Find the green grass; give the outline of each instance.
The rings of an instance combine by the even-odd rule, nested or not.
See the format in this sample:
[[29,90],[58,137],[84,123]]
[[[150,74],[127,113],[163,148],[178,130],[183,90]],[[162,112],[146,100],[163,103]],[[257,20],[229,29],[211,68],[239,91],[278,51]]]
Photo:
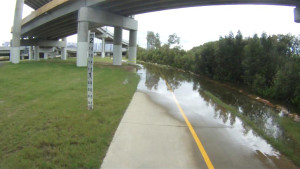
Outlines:
[[285,140],[281,139],[278,140],[266,134],[262,129],[249,119],[245,116],[238,112],[238,110],[234,107],[223,102],[218,98],[211,93],[207,91],[204,91],[205,96],[206,95],[210,98],[217,104],[237,116],[251,127],[254,131],[265,139],[266,139],[268,143],[285,155],[290,159],[297,165],[300,166],[300,124],[296,122],[289,118],[281,118],[279,117],[276,119],[285,133],[285,135],[289,137],[292,141],[288,143]]
[[[110,63],[114,62],[112,61],[114,60],[110,57],[107,57],[103,58],[99,56],[95,56],[94,59],[95,62]],[[68,60],[72,61],[76,61],[76,58],[69,58]],[[127,58],[123,57],[122,60],[127,60]]]
[[[77,68],[74,61],[55,61],[26,62],[16,65],[7,63],[0,67],[0,168],[99,168],[101,164],[116,129],[136,89],[139,78],[137,74],[128,72],[121,68],[96,64],[94,71],[94,111],[87,111],[87,100],[86,96],[87,92],[87,68]],[[127,80],[129,83],[122,83]]]

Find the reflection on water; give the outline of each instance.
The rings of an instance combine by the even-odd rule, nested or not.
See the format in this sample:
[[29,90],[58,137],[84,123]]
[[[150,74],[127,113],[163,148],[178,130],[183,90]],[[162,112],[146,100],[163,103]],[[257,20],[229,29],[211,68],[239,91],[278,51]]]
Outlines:
[[[205,79],[172,69],[163,68],[153,65],[144,64],[146,65],[141,65],[142,68],[138,70],[141,80],[138,87],[138,90],[148,93],[150,95],[156,96],[154,100],[168,108],[168,105],[172,104],[172,99],[166,86],[165,79],[167,81],[174,92],[180,104],[195,127],[206,125],[212,127],[224,127],[228,128],[230,136],[229,137],[235,138],[237,142],[246,146],[255,151],[259,151],[267,156],[273,156],[277,157],[281,155],[275,150],[263,139],[259,136],[248,126],[241,120],[233,114],[217,104],[206,95],[203,91],[208,91],[219,98],[225,103],[234,107],[242,114],[246,116],[269,135],[277,139],[281,139],[286,138],[282,130],[274,119],[276,117],[277,111],[244,95],[230,89],[224,87]],[[170,106],[169,107],[172,111],[169,112],[177,119],[182,120],[180,114],[173,108]],[[196,120],[198,116],[205,120],[200,123]]]

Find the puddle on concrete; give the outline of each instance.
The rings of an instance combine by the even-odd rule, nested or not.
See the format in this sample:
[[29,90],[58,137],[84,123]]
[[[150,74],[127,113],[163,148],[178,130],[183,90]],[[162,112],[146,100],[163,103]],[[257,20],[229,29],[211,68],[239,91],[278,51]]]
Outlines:
[[[203,91],[208,91],[219,98],[225,103],[235,107],[242,114],[248,117],[253,121],[269,135],[276,139],[280,139],[287,138],[284,134],[279,125],[274,119],[278,111],[252,99],[236,91],[231,90],[211,82],[211,81],[172,69],[163,68],[153,65],[146,64],[139,66],[143,67],[137,71],[141,79],[137,90],[147,93],[153,101],[167,108],[172,116],[177,119],[182,120],[181,116],[166,85],[165,78],[173,90],[180,104],[190,120],[193,126],[198,127],[220,127],[227,128],[227,137],[237,144],[243,145],[245,146],[254,153],[259,155],[263,154],[265,158],[277,163],[275,159],[280,160],[282,157],[280,153],[276,150],[265,140],[259,136],[239,118],[216,103],[203,93]],[[163,73],[164,78],[161,77]]]

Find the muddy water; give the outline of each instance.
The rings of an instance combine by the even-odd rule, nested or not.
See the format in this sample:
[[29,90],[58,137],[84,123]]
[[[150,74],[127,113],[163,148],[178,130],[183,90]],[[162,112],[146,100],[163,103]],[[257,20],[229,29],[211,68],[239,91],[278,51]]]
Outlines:
[[[208,91],[219,98],[225,103],[234,107],[242,114],[249,118],[269,135],[276,139],[286,139],[287,144],[291,142],[281,129],[278,123],[274,120],[278,115],[279,112],[238,92],[219,85],[209,80],[176,70],[164,68],[153,65],[144,64],[139,66],[143,67],[137,71],[141,78],[141,80],[138,86],[138,90],[146,93],[151,97],[153,101],[167,108],[172,116],[177,119],[183,121],[183,120],[166,85],[166,81],[171,87],[180,104],[194,127],[196,128],[196,132],[200,133],[202,128],[207,128],[226,129],[226,139],[228,142],[232,142],[240,146],[244,146],[243,150],[251,153],[263,163],[265,164],[266,168],[294,168],[295,166],[262,138],[259,136],[248,126],[240,119],[230,112],[221,107],[207,96],[203,91]],[[241,147],[236,147],[237,151]],[[206,132],[202,131],[202,135]]]

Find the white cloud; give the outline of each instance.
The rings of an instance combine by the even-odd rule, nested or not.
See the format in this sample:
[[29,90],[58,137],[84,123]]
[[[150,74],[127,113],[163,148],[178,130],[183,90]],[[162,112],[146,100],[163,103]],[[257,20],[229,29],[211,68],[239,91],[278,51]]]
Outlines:
[[227,6],[214,6],[190,8],[171,10],[139,15],[135,18],[139,20],[139,44],[144,47],[146,43],[146,31],[152,31],[160,33],[162,42],[166,42],[169,34],[176,33],[181,37],[182,44],[185,49],[189,49],[209,41],[217,40],[221,36],[225,36],[231,31],[235,33],[240,29],[244,36],[251,36],[256,33],[260,34],[265,31],[269,34],[285,34],[290,33],[296,35],[300,34],[300,24],[294,23],[293,7],[269,6],[229,5]]
[[[0,0],[0,17],[1,22],[0,31],[0,46],[3,42],[8,41],[10,41],[12,37],[11,33],[10,33],[12,25],[13,25],[13,21],[15,9],[15,5],[16,1],[8,0]],[[23,11],[23,18],[31,13],[32,9],[29,7],[25,5]]]

